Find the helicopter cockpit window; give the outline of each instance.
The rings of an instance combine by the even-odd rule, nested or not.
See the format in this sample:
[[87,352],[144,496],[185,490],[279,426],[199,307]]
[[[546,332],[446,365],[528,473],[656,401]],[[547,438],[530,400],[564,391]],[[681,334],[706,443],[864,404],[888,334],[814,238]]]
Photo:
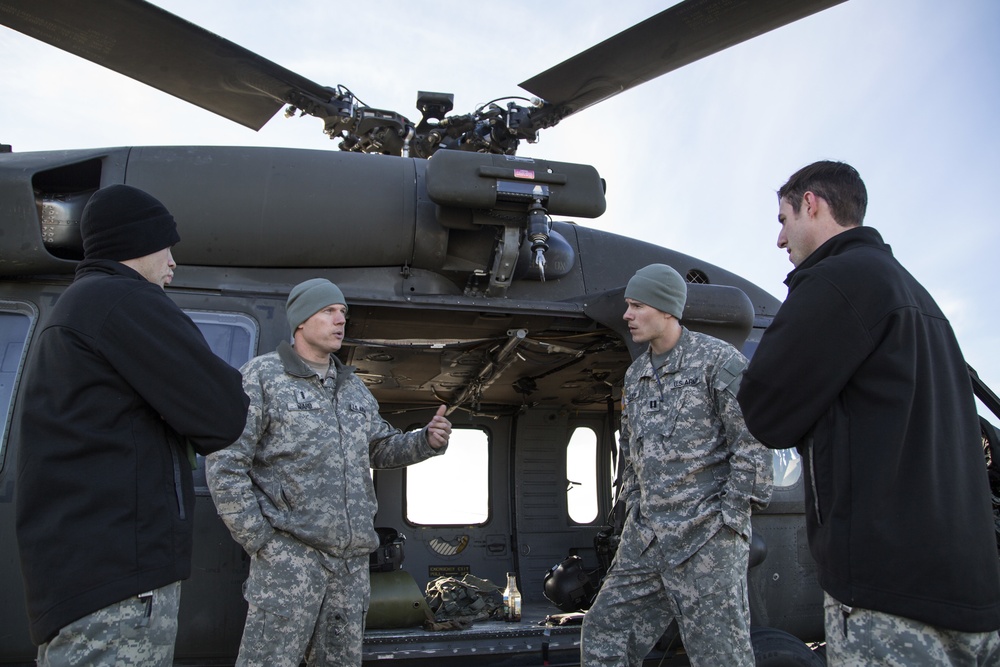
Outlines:
[[567,508],[570,519],[577,524],[590,524],[597,518],[598,512],[597,479],[597,436],[593,429],[588,427],[578,427],[574,431],[566,449],[567,495]]
[[[490,471],[489,460],[489,436],[486,431],[478,428],[456,427],[452,430],[447,454],[429,459],[407,467],[404,474],[405,484],[405,518],[410,523],[420,525],[483,525],[489,520]],[[447,488],[449,497],[460,496],[459,502],[441,502],[442,488]]]
[[802,466],[801,459],[798,453],[795,449],[773,450],[773,474],[774,478],[773,485],[776,487],[790,487],[797,483],[802,474]]
[[0,425],[0,460],[5,449],[7,433],[10,420],[10,411],[15,384],[24,356],[25,344],[35,312],[25,304],[0,301],[0,407],[2,418]]
[[256,347],[257,327],[253,319],[243,314],[200,311],[185,311],[198,327],[206,339],[214,353],[235,368],[239,368],[251,358]]
[[[192,319],[202,333],[214,353],[235,368],[240,368],[252,357],[257,343],[257,327],[255,321],[249,316],[239,313],[229,313],[185,310],[186,314]],[[205,474],[204,456],[197,455],[197,467],[193,472],[195,491],[197,495],[205,496],[209,494]]]

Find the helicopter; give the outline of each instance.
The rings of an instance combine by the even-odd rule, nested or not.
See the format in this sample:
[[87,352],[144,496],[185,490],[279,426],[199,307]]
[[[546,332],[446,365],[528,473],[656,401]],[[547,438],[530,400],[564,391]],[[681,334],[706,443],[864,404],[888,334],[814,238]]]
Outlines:
[[[572,664],[578,650],[579,628],[533,624],[556,612],[540,587],[546,573],[569,554],[578,555],[598,580],[603,555],[596,542],[612,512],[614,430],[623,372],[636,352],[621,322],[623,286],[636,267],[655,261],[668,262],[689,278],[692,294],[684,324],[723,338],[750,353],[780,301],[740,276],[686,254],[581,225],[564,218],[596,219],[607,209],[607,190],[598,170],[588,165],[527,157],[519,144],[594,110],[588,97],[561,111],[556,104],[482,107],[451,122],[447,93],[418,93],[419,119],[362,105],[349,88],[308,85],[312,98],[266,99],[269,116],[285,109],[319,123],[342,151],[235,147],[159,146],[18,153],[0,155],[1,202],[0,300],[11,336],[3,383],[16,403],[17,368],[33,327],[69,282],[80,251],[73,224],[89,194],[100,185],[128,181],[161,197],[182,224],[178,274],[168,293],[194,318],[216,350],[236,366],[288,336],[283,299],[292,285],[309,277],[326,276],[342,287],[352,306],[343,360],[355,366],[379,400],[386,418],[403,428],[422,422],[442,400],[454,408],[451,419],[467,438],[475,474],[450,488],[473,507],[470,515],[443,519],[421,503],[418,470],[374,472],[380,507],[377,522],[406,534],[402,570],[373,574],[373,590],[401,588],[408,594],[433,576],[472,573],[498,581],[505,571],[517,571],[525,598],[525,620],[517,628],[481,623],[462,633],[432,634],[405,622],[366,631],[366,661],[393,659],[411,664],[466,664],[472,659],[501,664]],[[753,520],[768,554],[748,573],[760,646],[789,660],[821,659],[806,646],[823,640],[818,591],[809,561],[801,515],[801,482],[789,457],[776,462],[784,475],[770,507]],[[186,664],[224,664],[235,656],[245,608],[240,593],[247,560],[222,527],[202,484],[196,519],[195,575],[184,587],[177,657]],[[0,662],[29,662],[32,656],[17,579],[4,582]],[[0,475],[0,545],[11,578],[17,571],[10,518],[16,433],[4,429]],[[569,471],[579,434],[589,439],[592,482],[581,484]],[[177,23],[145,2],[113,2],[106,7]],[[652,660],[685,664],[674,635],[665,637]],[[0,25],[14,22],[3,12],[41,12],[42,4],[5,1],[0,7]],[[218,48],[221,40],[179,20],[189,35],[179,41],[189,51],[193,33]],[[577,496],[591,492],[595,510],[579,510]],[[118,25],[109,15],[86,29]],[[128,27],[141,33],[146,21],[134,18]],[[708,4],[689,1],[673,7],[685,10]],[[992,407],[991,393],[983,386],[980,399]],[[238,124],[260,124],[263,112]],[[507,135],[492,136],[501,119]],[[380,193],[358,202],[357,192]],[[819,11],[830,3],[804,3]]]

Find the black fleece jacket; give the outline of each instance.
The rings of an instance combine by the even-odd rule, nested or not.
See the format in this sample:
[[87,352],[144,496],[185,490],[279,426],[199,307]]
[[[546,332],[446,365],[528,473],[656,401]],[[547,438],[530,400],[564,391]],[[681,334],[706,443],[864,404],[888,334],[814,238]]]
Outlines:
[[122,263],[90,259],[79,264],[75,280],[60,297],[41,328],[31,340],[12,435],[17,438],[16,527],[32,637],[35,644],[50,640],[64,625],[111,604],[189,576],[192,536],[193,482],[185,441],[203,455],[223,448],[240,437],[249,405],[238,371],[213,354],[196,325],[156,286]]
[[818,564],[820,587],[843,603],[911,618],[944,628],[974,633],[1000,629],[1000,570],[979,425],[968,369],[950,325],[930,295],[898,262],[875,229],[856,226],[827,241],[787,276],[788,296],[763,337],[745,373],[738,396],[748,428],[762,443],[773,448],[798,447],[805,462],[807,526],[811,551]]

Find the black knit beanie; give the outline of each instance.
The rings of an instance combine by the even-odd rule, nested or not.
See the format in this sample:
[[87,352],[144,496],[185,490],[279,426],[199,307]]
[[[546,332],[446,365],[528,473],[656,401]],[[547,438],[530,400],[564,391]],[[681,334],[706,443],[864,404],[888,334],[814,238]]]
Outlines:
[[142,257],[175,245],[180,239],[174,219],[161,202],[147,193],[131,186],[116,184],[98,190],[90,199],[84,208],[80,223],[85,259],[106,259],[120,261]]

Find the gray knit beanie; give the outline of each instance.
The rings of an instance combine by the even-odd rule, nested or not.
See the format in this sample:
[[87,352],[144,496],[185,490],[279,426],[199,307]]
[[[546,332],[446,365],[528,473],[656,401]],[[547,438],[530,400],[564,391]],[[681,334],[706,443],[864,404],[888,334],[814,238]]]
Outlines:
[[677,271],[665,264],[652,264],[638,270],[634,276],[630,279],[625,290],[625,297],[646,304],[671,315],[680,320],[685,306],[687,293],[687,284]]
[[289,294],[286,304],[286,315],[293,334],[299,326],[317,312],[330,305],[335,304],[347,305],[342,292],[338,287],[327,279],[315,278],[303,282],[293,287]]

